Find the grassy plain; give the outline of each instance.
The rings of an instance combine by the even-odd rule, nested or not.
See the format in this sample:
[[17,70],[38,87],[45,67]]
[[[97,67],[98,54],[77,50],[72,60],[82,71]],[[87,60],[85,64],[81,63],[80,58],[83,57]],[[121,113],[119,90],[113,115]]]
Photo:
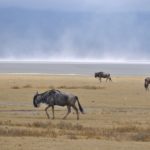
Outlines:
[[[71,150],[69,149],[76,150],[100,150],[98,149],[107,150],[117,150],[115,149],[124,150],[146,150],[150,149],[150,92],[146,92],[144,88],[144,77],[112,77],[113,82],[106,82],[103,80],[101,84],[95,77],[87,76],[69,76],[27,75],[10,75],[0,75],[0,149],[5,150],[14,150],[19,149],[24,150],[29,149],[40,149],[44,150],[48,149],[59,150],[57,149]],[[81,104],[85,111],[84,115],[80,114],[80,120],[76,120],[76,115],[73,110],[66,120],[62,120],[62,119],[66,112],[67,108],[56,106],[55,109],[55,120],[48,120],[44,111],[45,105],[41,105],[38,109],[33,107],[32,101],[34,94],[38,90],[40,93],[53,88],[69,92],[70,92],[78,96]],[[51,109],[49,109],[49,113],[52,114]]]

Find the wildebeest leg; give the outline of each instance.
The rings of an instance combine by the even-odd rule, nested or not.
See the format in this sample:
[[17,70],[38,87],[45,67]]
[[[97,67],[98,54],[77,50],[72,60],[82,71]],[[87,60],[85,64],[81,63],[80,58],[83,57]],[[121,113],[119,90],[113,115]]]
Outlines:
[[146,91],[149,91],[149,83],[147,82],[145,82],[145,87]]
[[51,119],[55,119],[54,110],[54,106],[52,106],[52,108],[53,118]]
[[106,78],[106,83],[108,79],[109,78]]
[[71,111],[71,106],[67,106],[67,108],[68,110],[66,114],[63,118],[64,119],[66,119],[69,114]]
[[46,114],[49,120],[50,117],[47,111],[50,106],[48,105],[45,109]]
[[72,106],[76,112],[77,116],[77,120],[79,120],[79,116],[78,109],[75,105]]
[[99,77],[99,81],[101,82],[101,77]]

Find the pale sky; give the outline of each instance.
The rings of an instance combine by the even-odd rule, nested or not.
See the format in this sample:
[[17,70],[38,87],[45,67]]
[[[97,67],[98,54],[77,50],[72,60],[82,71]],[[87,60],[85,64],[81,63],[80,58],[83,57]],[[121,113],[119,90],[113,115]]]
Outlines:
[[149,43],[150,35],[150,0],[107,0],[103,1],[97,0],[0,0],[0,60],[67,60],[119,60],[140,60],[138,61],[146,60],[150,61],[150,41]]
[[104,0],[106,1],[102,0],[0,0],[0,6],[3,7],[16,7],[34,9],[48,9],[60,11],[92,11],[96,12],[107,11],[126,11],[124,12],[133,11],[150,11],[150,1],[148,0]]

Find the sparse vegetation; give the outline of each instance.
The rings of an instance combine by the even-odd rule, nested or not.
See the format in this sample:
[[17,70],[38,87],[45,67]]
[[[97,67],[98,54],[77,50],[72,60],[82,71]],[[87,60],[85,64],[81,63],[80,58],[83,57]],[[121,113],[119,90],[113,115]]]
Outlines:
[[51,86],[48,88],[53,89],[93,89],[91,90],[96,89],[105,89],[105,87],[95,86],[91,86],[87,85],[83,86],[68,86],[63,85],[56,87]]
[[[99,86],[91,86],[87,85],[83,86],[70,86],[63,85],[59,86],[55,86],[57,87],[54,86],[44,87],[45,86],[41,87],[43,86],[37,88],[42,88],[46,89],[44,88],[55,89],[87,89],[91,90],[89,89],[93,90],[100,89],[105,89],[106,87],[101,86],[103,87]],[[32,86],[28,84],[23,86],[22,87],[23,88],[32,88]],[[14,89],[20,89],[22,88],[18,86],[14,86],[10,88]]]
[[22,124],[14,123],[10,121],[6,121],[2,122],[1,120],[0,125],[0,136],[44,136],[55,138],[61,136],[67,136],[67,138],[72,139],[96,139],[115,140],[121,140],[140,141],[149,142],[150,140],[150,128],[142,128],[135,126],[127,126],[108,128],[101,128],[85,127],[79,124],[73,124],[69,122],[65,122],[61,121],[59,123],[55,124],[49,121],[43,122],[39,122],[41,121],[30,123]]
[[32,86],[28,84],[21,87],[17,86],[13,86],[10,88],[15,89],[28,88],[32,88]]
[[[119,149],[140,150],[138,149],[147,150],[150,146],[150,103],[150,92],[145,92],[143,85],[143,77],[113,77],[113,82],[109,83],[103,82],[101,83],[93,77],[71,76],[38,76],[13,75],[15,76],[7,75],[6,76],[0,75],[0,87],[1,91],[0,96],[0,139],[1,149],[6,150],[13,149],[20,149],[24,150],[29,149],[38,149],[40,146],[44,150],[49,148],[54,149],[85,149],[87,150],[92,149],[94,150],[100,148],[105,150],[110,149],[114,150]],[[66,112],[66,106],[64,108],[57,106],[55,108],[56,115],[54,120],[46,118],[44,110],[46,105],[41,105],[39,109],[34,108],[32,100],[34,95],[37,91],[41,93],[49,89],[59,89],[63,91],[72,93],[78,96],[85,111],[85,115],[80,115],[80,120],[76,121],[76,113],[72,108],[71,113],[66,120],[62,120],[62,118]],[[52,119],[52,111],[50,107],[49,111],[50,117]],[[81,147],[76,148],[77,145]]]
[[32,86],[28,84],[26,85],[24,85],[23,88],[32,88]]
[[13,86],[10,88],[15,89],[20,89],[20,87],[18,86]]

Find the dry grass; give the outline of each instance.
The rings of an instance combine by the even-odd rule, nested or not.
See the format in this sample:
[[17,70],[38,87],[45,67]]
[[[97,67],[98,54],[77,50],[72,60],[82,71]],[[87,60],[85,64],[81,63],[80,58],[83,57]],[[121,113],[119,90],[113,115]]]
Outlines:
[[69,122],[60,121],[59,123],[55,124],[50,121],[44,122],[37,121],[37,122],[21,124],[17,123],[14,123],[9,120],[9,121],[0,122],[0,136],[19,136],[17,137],[24,136],[33,136],[48,137],[55,138],[61,136],[65,136],[70,139],[100,139],[111,140],[115,140],[119,141],[122,140],[127,141],[125,140],[134,141],[139,141],[150,142],[150,128],[143,128],[135,126],[127,126],[108,128],[103,128],[85,127],[80,124],[71,124],[73,123]]
[[99,89],[105,89],[105,87],[95,86],[87,86],[89,85],[81,86],[69,86],[61,85],[63,86],[59,86],[54,89],[58,89],[56,88],[61,89],[90,89],[94,90]]
[[42,137],[46,136],[48,137],[55,138],[57,137],[57,133],[55,131],[48,128],[47,130],[37,130],[26,128],[25,129],[21,128],[12,128],[6,127],[4,128],[0,127],[0,136],[9,136],[18,137],[27,136],[38,137]]
[[15,89],[20,89],[20,87],[18,86],[13,86],[10,88]]
[[32,86],[28,84],[26,85],[21,86],[23,87],[17,86],[13,86],[10,88],[15,89],[28,88],[32,88]]
[[[56,89],[90,89],[94,90],[99,89],[104,89],[107,87],[101,86],[91,86],[87,85],[81,86],[71,86],[62,85],[55,87],[56,86],[43,87],[45,86],[41,87],[37,87],[39,88],[43,88]],[[13,89],[30,88],[34,88],[30,85],[29,84],[25,85],[21,86],[23,87],[15,86],[10,87]]]
[[29,84],[25,85],[21,88],[31,88],[33,87]]
[[[104,82],[101,83],[93,77],[71,76],[27,76],[23,75],[13,76],[9,75],[5,76],[1,75],[0,78],[0,132],[0,144],[4,147],[6,144],[6,148],[1,148],[4,150],[12,149],[17,149],[16,144],[23,141],[21,149],[26,150],[26,145],[30,145],[29,148],[37,149],[41,147],[45,150],[51,146],[54,150],[62,148],[67,150],[71,149],[76,150],[76,143],[83,149],[99,149],[98,145],[103,147],[101,148],[105,150],[110,149],[114,150],[115,149],[145,150],[150,149],[150,99],[150,92],[145,92],[143,85],[144,77],[113,77],[113,82],[108,83]],[[66,108],[55,106],[55,120],[47,120],[44,110],[46,105],[41,105],[41,107],[37,109],[33,107],[33,97],[37,90],[40,93],[50,89],[55,89],[53,88],[72,93],[79,97],[80,102],[86,113],[85,115],[80,115],[80,120],[76,121],[76,114],[72,108],[72,112],[65,121],[61,119],[66,114]],[[15,147],[8,148],[7,142],[9,138],[9,143]],[[52,112],[50,108],[49,111],[50,116],[52,117]],[[43,145],[41,146],[41,139],[43,139]],[[116,142],[121,144],[116,147]],[[24,139],[28,140],[24,144]],[[70,148],[66,148],[68,144]],[[56,147],[56,140],[58,144]],[[101,145],[107,146],[105,148]],[[130,148],[127,146],[130,145]]]

